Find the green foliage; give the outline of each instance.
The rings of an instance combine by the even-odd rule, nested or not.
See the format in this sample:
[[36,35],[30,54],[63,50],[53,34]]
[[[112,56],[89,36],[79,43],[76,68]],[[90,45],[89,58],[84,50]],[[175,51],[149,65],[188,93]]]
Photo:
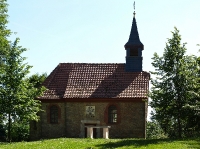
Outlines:
[[7,6],[9,5],[5,2],[7,2],[7,0],[0,0],[0,32],[1,30],[0,35],[0,41],[1,45],[0,46],[2,47],[7,46],[8,42],[9,43],[7,39],[5,39],[11,35],[11,31],[10,30],[5,27],[7,27],[6,25],[8,22],[7,17],[8,17],[7,13],[8,11]]
[[14,123],[16,118],[17,119],[21,119],[19,120],[22,121],[27,120],[28,121],[33,119],[37,121],[38,117],[36,114],[39,110],[40,104],[40,102],[33,99],[42,91],[38,90],[24,78],[29,73],[29,69],[32,67],[22,62],[26,59],[23,57],[21,57],[22,52],[23,52],[27,49],[21,48],[21,47],[17,45],[19,39],[16,39],[14,43],[8,48],[7,47],[7,52],[4,57],[4,66],[0,69],[2,70],[1,79],[0,93],[1,105],[1,112],[4,118],[8,120],[8,139],[11,140],[11,131],[12,123]]
[[7,140],[6,139],[6,132],[5,125],[2,123],[0,123],[0,142],[3,141]]
[[[23,113],[25,112],[21,110],[22,113],[17,115],[17,114],[13,117],[12,118],[12,126],[10,132],[12,135],[12,141],[27,141],[29,138],[30,123],[29,123],[32,118],[26,117],[24,117],[24,115],[28,116],[27,113]],[[33,94],[32,92],[29,96],[27,93],[28,96],[33,97],[33,99],[44,90],[44,86],[43,88],[42,83],[45,79],[46,78],[46,74],[38,75],[40,74],[35,74],[31,76],[30,77],[25,79],[24,81],[29,83],[29,87],[26,88],[29,90],[33,90]],[[8,126],[4,124],[1,125],[5,128],[4,129],[8,130]],[[38,111],[38,109],[36,109],[36,111],[31,110],[34,112]],[[6,131],[7,133],[8,136],[8,131]],[[35,118],[34,120],[36,120]]]
[[[18,47],[19,39],[18,37],[13,43],[7,39],[11,34],[10,30],[6,29],[7,19],[7,7],[6,0],[1,0],[0,3],[0,118],[6,125],[8,137],[8,140],[11,141],[11,137],[16,138],[15,135],[21,135],[20,133],[27,130],[27,125],[30,120],[38,120],[37,112],[40,110],[40,101],[34,99],[38,96],[41,95],[45,88],[41,86],[39,88],[38,86],[43,79],[44,79],[45,75],[40,76],[36,74],[35,80],[34,77],[27,78],[29,71],[32,66],[29,65],[23,62],[26,58],[21,56],[26,49],[19,46]],[[21,138],[24,138],[23,134]]]
[[198,80],[199,80],[197,58],[194,56],[189,56],[185,55],[186,51],[185,44],[181,44],[181,35],[180,37],[179,32],[175,27],[175,30],[172,34],[172,38],[168,39],[168,43],[166,43],[166,47],[164,51],[163,56],[159,57],[157,53],[154,54],[152,65],[154,66],[155,70],[154,72],[150,72],[153,74],[153,78],[151,80],[152,86],[150,96],[152,100],[150,104],[155,111],[152,118],[158,121],[162,129],[171,137],[182,137],[192,135],[190,130],[197,130],[199,115],[198,111],[195,109],[199,109],[198,105],[199,103],[199,93],[198,89],[199,85]]
[[12,140],[15,141],[27,141],[29,137],[29,122],[27,121],[16,121],[12,123],[12,130],[11,128]]
[[[9,47],[9,43],[11,43],[7,40],[7,36],[8,38],[11,34],[11,31],[10,30],[6,28],[6,24],[8,23],[7,16],[8,18],[7,11],[8,11],[7,8],[8,4],[6,2],[8,1],[4,0],[0,0],[0,69],[2,66],[2,64],[4,60],[4,55],[6,52],[6,48]],[[1,73],[1,68],[0,70],[0,75]],[[1,85],[1,81],[0,79],[0,83]]]
[[44,82],[47,77],[47,74],[45,73],[41,75],[37,74],[35,74],[29,77],[28,79],[29,83],[33,84],[34,88],[41,88],[42,87],[42,83]]
[[167,138],[167,137],[164,132],[160,126],[158,122],[154,121],[148,121],[147,124],[146,132],[148,140],[149,138],[154,139]]
[[0,143],[0,148],[5,149],[112,149],[116,148],[117,149],[131,149],[135,148],[140,149],[174,149],[187,149],[196,148],[196,149],[200,148],[200,138],[179,140],[161,139],[146,139],[148,140],[142,139],[92,139],[62,138],[57,139],[43,140],[31,142],[27,142],[9,143],[11,144],[4,143]]

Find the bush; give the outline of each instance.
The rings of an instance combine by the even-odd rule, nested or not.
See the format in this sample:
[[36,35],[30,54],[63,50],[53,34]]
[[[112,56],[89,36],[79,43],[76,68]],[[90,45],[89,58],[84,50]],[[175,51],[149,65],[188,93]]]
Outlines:
[[29,123],[27,122],[13,122],[12,125],[11,133],[12,135],[12,141],[28,141],[29,135]]
[[159,124],[155,121],[148,121],[147,124],[147,130],[146,128],[147,132],[146,130],[147,134],[147,138],[155,139],[166,138],[167,138],[167,136],[162,129]]

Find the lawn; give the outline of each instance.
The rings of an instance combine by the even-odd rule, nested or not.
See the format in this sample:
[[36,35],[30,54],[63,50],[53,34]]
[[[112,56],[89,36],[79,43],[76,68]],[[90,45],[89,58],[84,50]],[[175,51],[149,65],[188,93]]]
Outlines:
[[0,141],[0,149],[110,149],[130,149],[134,148],[141,149],[200,149],[200,138],[192,139],[173,140],[167,139],[146,139],[148,140],[140,139],[107,139],[109,140],[101,139],[95,139],[65,138],[58,138],[60,139],[55,139],[43,140],[31,142],[26,142],[10,143],[12,144],[6,143],[1,143]]

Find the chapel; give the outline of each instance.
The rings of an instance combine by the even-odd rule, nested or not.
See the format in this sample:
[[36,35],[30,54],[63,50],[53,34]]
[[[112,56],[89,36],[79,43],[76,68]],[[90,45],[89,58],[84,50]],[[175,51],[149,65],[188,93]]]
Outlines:
[[99,126],[110,126],[109,131],[109,138],[146,138],[146,126],[147,118],[148,96],[150,74],[142,69],[143,60],[142,53],[144,49],[144,46],[140,40],[136,22],[135,13],[134,14],[129,38],[127,43],[124,46],[126,53],[125,57],[126,59],[125,63],[59,63],[56,67],[49,75],[46,79],[43,84],[47,89],[44,94],[36,99],[41,101],[43,111],[39,112],[40,119],[38,122],[32,121],[30,124],[30,140],[37,140],[43,138],[57,138],[61,137],[78,138],[83,138],[87,137],[87,126],[98,126],[94,128],[93,129],[93,138],[102,138],[103,132]]

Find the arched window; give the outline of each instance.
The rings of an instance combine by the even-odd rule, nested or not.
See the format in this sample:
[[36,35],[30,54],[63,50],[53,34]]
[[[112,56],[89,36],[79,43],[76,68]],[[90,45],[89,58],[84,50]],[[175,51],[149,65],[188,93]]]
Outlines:
[[54,105],[50,107],[50,123],[58,123],[58,107]]
[[117,123],[117,110],[116,106],[112,105],[108,107],[108,122],[111,123]]

